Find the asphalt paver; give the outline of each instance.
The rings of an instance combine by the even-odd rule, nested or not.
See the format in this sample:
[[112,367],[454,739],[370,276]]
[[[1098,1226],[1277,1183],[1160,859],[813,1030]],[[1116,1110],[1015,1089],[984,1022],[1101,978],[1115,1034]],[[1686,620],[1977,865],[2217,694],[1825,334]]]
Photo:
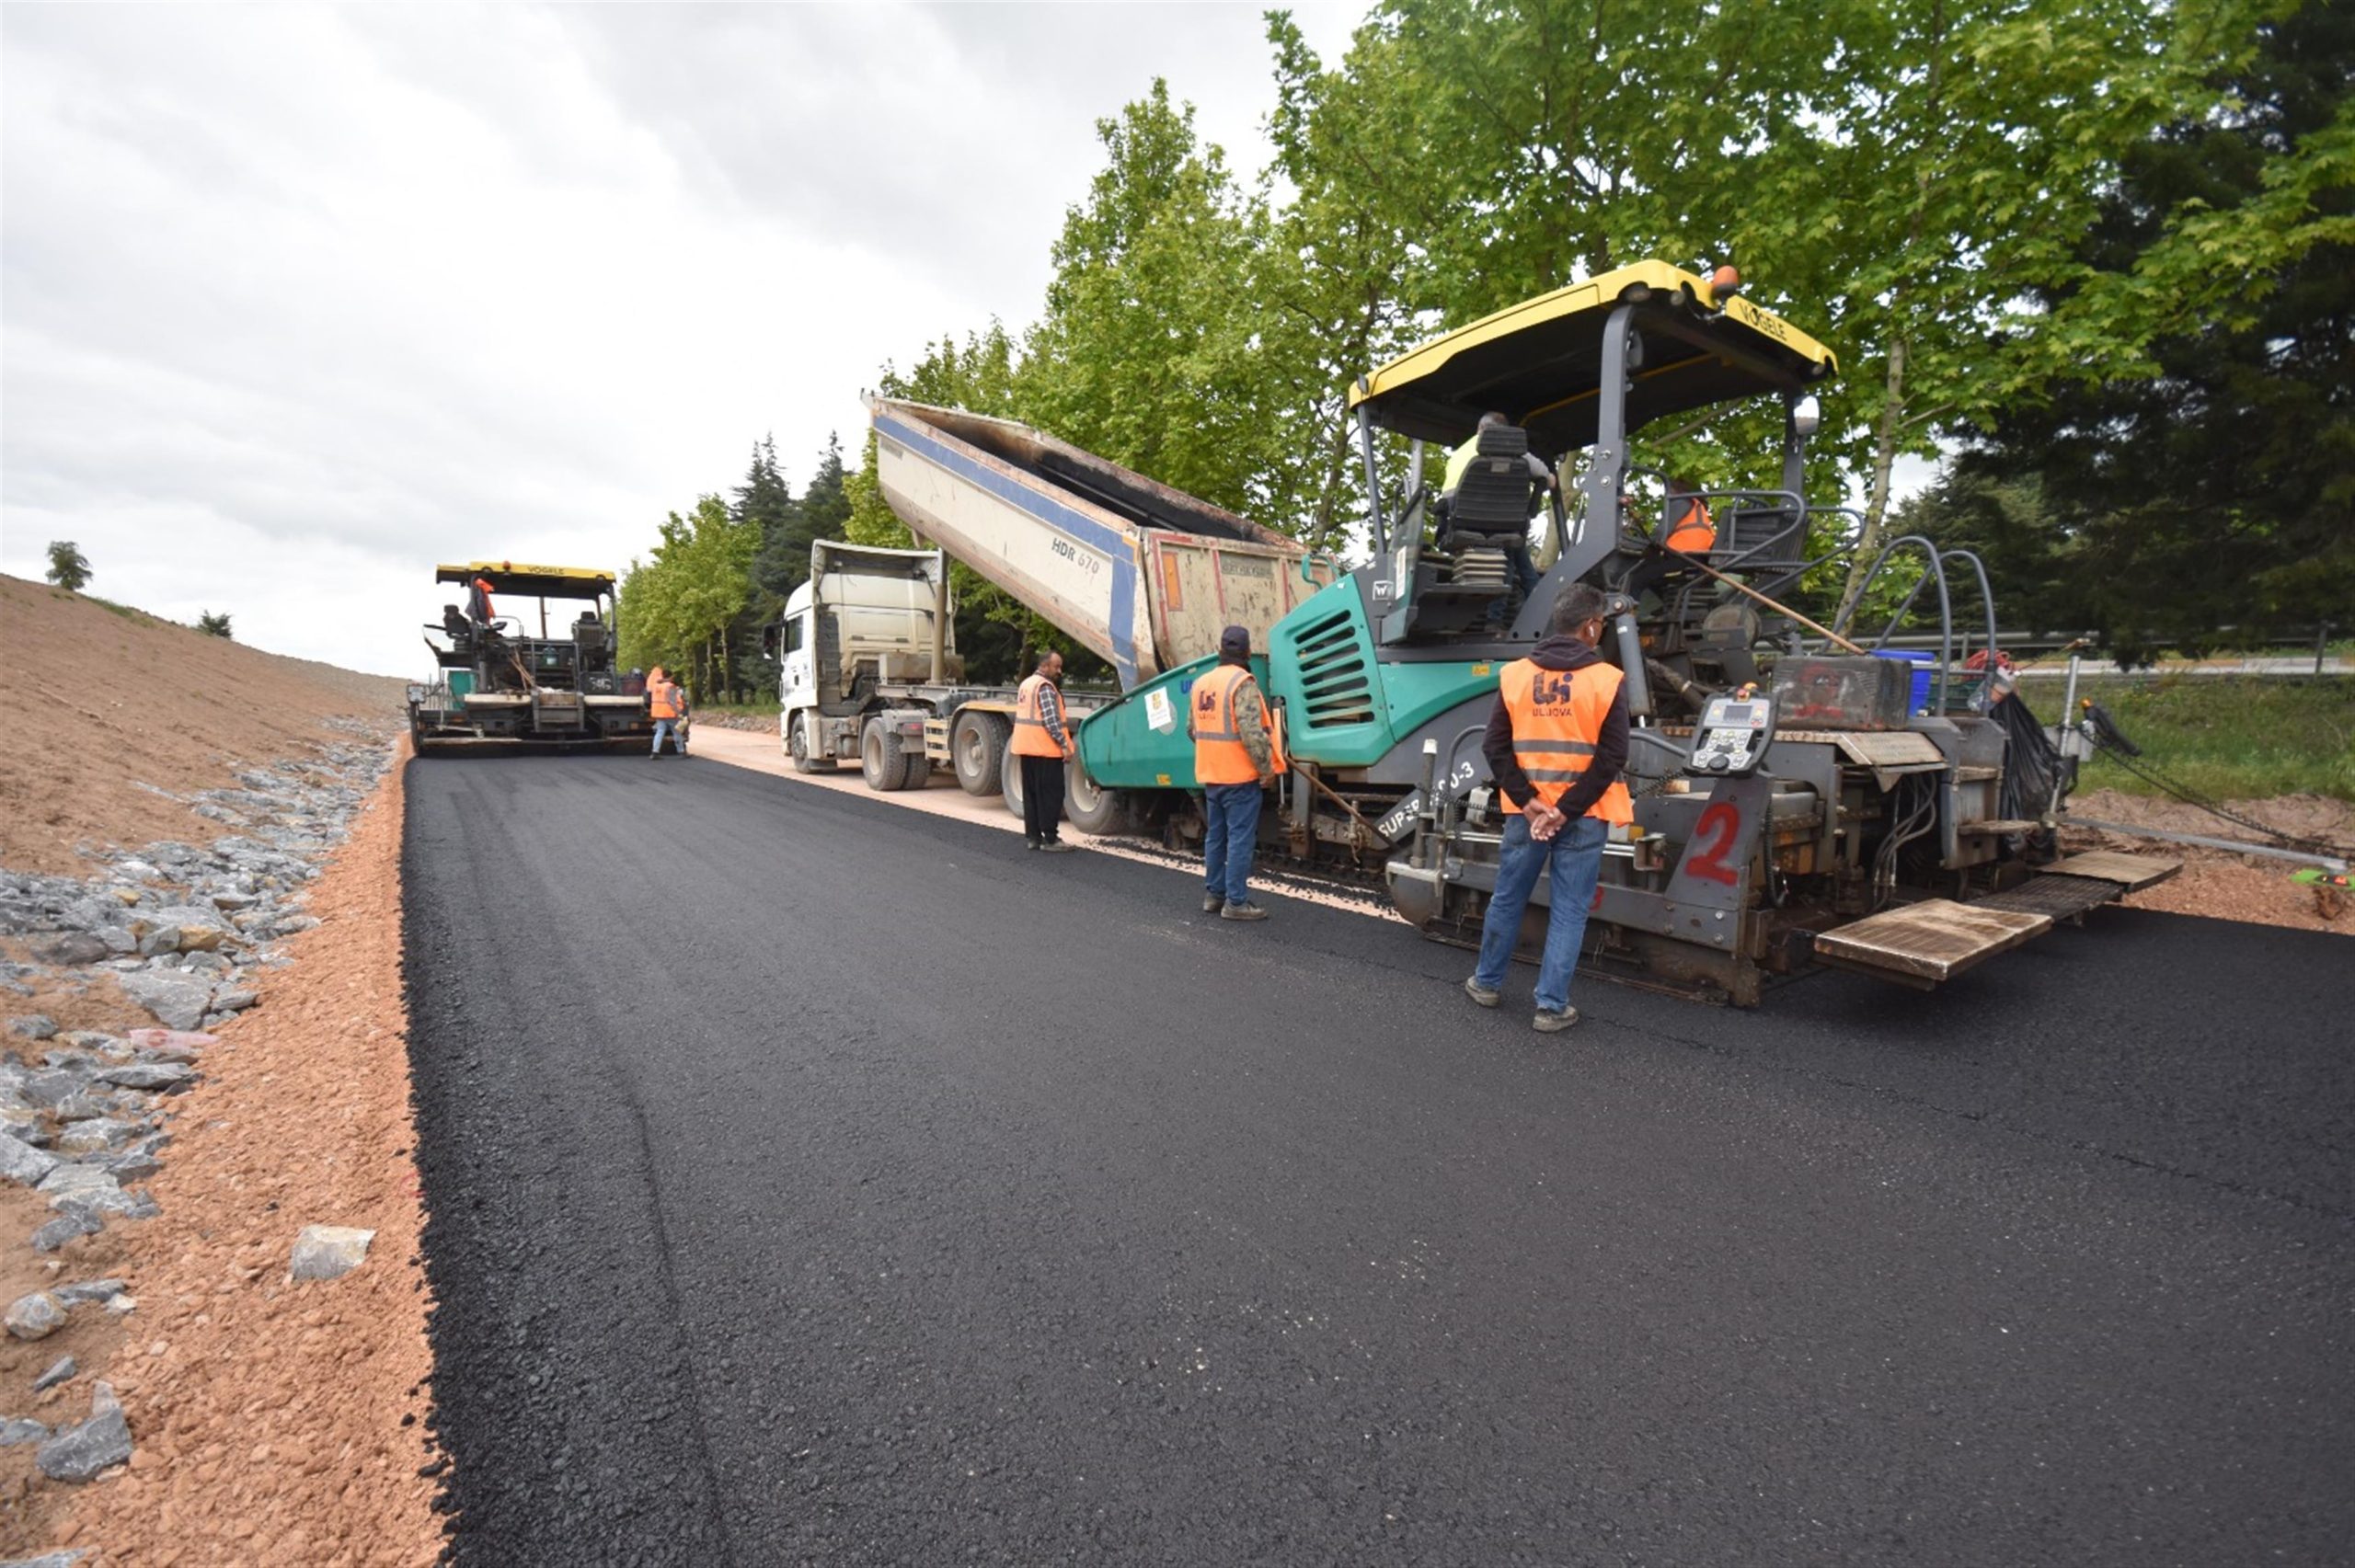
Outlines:
[[1258,926],[1204,919],[1192,877],[1106,856],[1031,854],[1012,836],[691,759],[434,759],[408,774],[407,944],[436,1376],[456,1561],[468,1563],[2192,1564],[2341,1562],[2355,1537],[2350,983],[2345,939],[2138,911],[2104,910],[1926,995],[1833,973],[1784,986],[1748,1013],[1581,982],[1575,1032],[1534,1036],[1523,967],[1493,1013],[1460,995],[1468,956],[1386,921],[1278,896]]

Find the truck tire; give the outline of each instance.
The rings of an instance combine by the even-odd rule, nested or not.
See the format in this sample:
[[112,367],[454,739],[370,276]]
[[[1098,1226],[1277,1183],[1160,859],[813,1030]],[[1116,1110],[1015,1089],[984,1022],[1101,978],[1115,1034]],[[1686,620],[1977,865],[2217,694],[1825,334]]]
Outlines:
[[949,750],[958,782],[968,794],[983,796],[1002,791],[1003,762],[1010,737],[1011,725],[1002,715],[969,709],[959,712],[952,726]]
[[1135,832],[1138,817],[1134,792],[1098,785],[1087,773],[1084,765],[1075,760],[1067,764],[1065,816],[1074,826],[1091,835],[1116,835]]
[[[861,743],[861,767],[867,787],[876,792],[895,792],[907,788],[912,782],[908,758],[903,753],[902,738],[881,718],[870,718],[863,730]],[[920,750],[913,758],[921,770],[929,766]],[[925,774],[920,771],[913,775],[919,781]]]
[[1024,818],[1021,759],[1008,748],[1000,756],[1000,794],[1006,807],[1018,820]]
[[838,767],[833,759],[815,756],[811,748],[808,714],[795,715],[788,728],[786,748],[795,772],[806,774],[836,772]]

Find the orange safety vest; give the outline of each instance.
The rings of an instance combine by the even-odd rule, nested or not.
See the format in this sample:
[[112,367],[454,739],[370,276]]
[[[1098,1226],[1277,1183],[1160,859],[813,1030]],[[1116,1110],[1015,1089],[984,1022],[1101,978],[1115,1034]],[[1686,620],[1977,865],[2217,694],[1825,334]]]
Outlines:
[[[1048,758],[1062,758],[1065,753],[1050,734],[1043,716],[1042,689],[1051,683],[1045,675],[1035,673],[1024,680],[1018,691],[1016,720],[1010,749],[1017,755]],[[1066,735],[1070,731],[1066,715]]]
[[659,678],[649,682],[648,694],[650,717],[657,719],[674,719],[679,715],[673,694],[676,689],[673,683],[666,679]]
[[1687,507],[1664,541],[1667,549],[1688,554],[1704,554],[1714,548],[1717,535],[1713,518],[1705,503],[1696,497],[1671,498],[1671,504],[1680,499],[1685,502]]
[[1235,709],[1235,693],[1255,680],[1246,667],[1222,664],[1195,681],[1189,696],[1197,782],[1205,785],[1257,783],[1260,774],[1241,738]]
[[[1510,715],[1515,757],[1541,800],[1556,805],[1592,761],[1596,744],[1622,683],[1622,671],[1600,661],[1570,671],[1547,670],[1526,658],[1509,663],[1500,676],[1500,692]],[[1632,800],[1624,782],[1614,781],[1585,815],[1622,825],[1633,822]],[[1505,812],[1521,815],[1522,807],[1499,791]]]

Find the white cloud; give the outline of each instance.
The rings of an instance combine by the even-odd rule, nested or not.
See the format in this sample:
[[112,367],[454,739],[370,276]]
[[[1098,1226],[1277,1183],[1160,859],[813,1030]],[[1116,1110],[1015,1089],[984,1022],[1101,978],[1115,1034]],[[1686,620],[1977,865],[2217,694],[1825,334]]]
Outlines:
[[[0,13],[6,142],[0,199],[0,567],[37,577],[48,539],[75,538],[98,568],[95,590],[178,618],[227,610],[247,642],[393,674],[420,670],[416,627],[437,610],[434,561],[488,555],[619,566],[646,547],[661,513],[740,477],[752,440],[772,429],[798,478],[832,429],[856,441],[858,388],[940,334],[1035,311],[1060,219],[1098,165],[1093,125],[1163,74],[1245,170],[1265,160],[1257,124],[1273,100],[1262,21],[1251,6],[109,8],[13,6]],[[1319,49],[1338,54],[1358,7],[1295,6]]]

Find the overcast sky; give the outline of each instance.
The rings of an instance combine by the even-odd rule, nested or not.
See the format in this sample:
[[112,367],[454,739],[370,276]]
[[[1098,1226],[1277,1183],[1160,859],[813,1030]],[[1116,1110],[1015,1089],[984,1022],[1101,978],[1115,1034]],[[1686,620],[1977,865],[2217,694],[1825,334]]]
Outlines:
[[[830,429],[854,451],[865,417],[856,398],[886,360],[907,363],[941,333],[1036,314],[1061,218],[1100,164],[1093,126],[1163,75],[1241,170],[1261,166],[1272,77],[1258,6],[132,6],[6,5],[0,27],[0,570],[38,578],[48,540],[75,539],[97,569],[91,591],[181,620],[227,611],[243,642],[388,674],[428,672],[418,626],[439,612],[432,565],[479,556],[618,567],[649,547],[661,515],[741,478],[752,440],[771,430],[797,489]],[[1313,44],[1336,58],[1362,6],[1292,4]]]

